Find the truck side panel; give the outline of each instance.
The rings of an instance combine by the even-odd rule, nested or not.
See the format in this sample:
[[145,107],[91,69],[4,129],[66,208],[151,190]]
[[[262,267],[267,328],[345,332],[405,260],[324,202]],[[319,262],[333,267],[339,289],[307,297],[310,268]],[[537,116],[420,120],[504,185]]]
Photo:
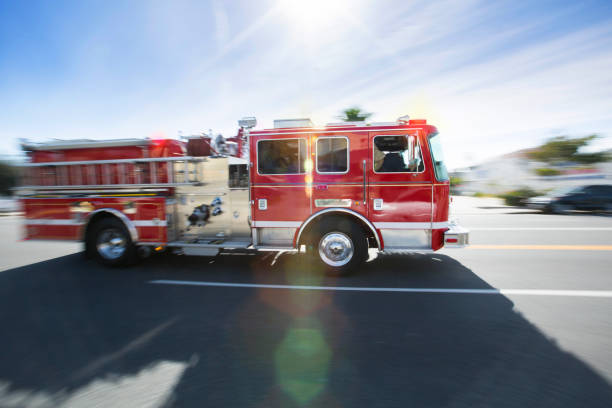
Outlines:
[[77,240],[82,224],[80,220],[71,217],[70,208],[70,204],[73,200],[59,199],[23,199],[22,206],[25,213],[25,224],[24,239],[66,240]]
[[166,242],[167,238],[166,230],[165,197],[155,197],[127,196],[125,197],[95,197],[37,198],[23,198],[23,205],[25,216],[25,239],[62,240],[82,240],[84,236],[84,231],[90,216],[94,211],[102,209],[113,209],[123,213],[137,230],[139,242]]

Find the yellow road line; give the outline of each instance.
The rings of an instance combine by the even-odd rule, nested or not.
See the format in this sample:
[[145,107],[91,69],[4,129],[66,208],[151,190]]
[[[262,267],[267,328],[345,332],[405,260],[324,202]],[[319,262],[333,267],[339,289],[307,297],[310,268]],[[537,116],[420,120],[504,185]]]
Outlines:
[[471,249],[493,249],[516,250],[570,250],[603,251],[612,251],[612,245],[470,245],[466,248]]

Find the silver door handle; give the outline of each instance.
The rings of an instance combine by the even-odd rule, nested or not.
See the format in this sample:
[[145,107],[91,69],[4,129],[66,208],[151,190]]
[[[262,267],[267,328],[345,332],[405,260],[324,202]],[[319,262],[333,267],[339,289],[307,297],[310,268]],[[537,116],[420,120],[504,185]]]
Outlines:
[[363,160],[363,204],[365,207],[366,203],[366,160]]

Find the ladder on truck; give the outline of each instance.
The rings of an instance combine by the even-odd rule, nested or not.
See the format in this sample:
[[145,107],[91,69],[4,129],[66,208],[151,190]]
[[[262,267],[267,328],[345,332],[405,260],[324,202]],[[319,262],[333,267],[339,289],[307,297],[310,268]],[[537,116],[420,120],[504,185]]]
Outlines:
[[174,187],[190,185],[201,185],[203,178],[203,168],[202,163],[206,161],[205,157],[180,156],[176,157],[144,158],[84,161],[44,162],[22,164],[21,184],[15,190],[54,190],[95,189],[118,189],[133,188],[146,189],[156,187]]

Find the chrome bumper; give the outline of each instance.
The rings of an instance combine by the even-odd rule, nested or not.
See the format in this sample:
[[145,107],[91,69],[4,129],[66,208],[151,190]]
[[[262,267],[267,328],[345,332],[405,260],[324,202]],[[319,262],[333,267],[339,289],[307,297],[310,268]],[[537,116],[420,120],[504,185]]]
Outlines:
[[449,223],[449,228],[444,234],[444,247],[449,248],[461,248],[469,245],[469,230],[453,222]]

